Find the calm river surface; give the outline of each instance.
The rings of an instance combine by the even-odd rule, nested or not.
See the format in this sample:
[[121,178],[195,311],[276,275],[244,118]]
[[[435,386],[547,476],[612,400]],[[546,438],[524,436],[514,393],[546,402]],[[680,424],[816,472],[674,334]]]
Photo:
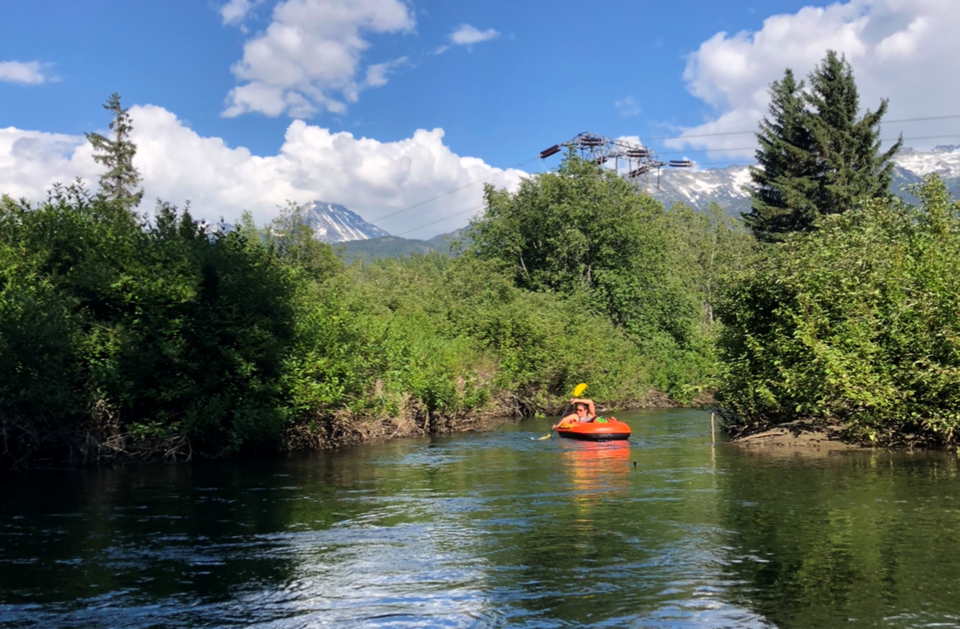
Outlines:
[[824,456],[760,455],[710,443],[709,415],[695,410],[661,410],[618,414],[634,429],[630,442],[592,444],[554,438],[538,442],[552,422],[545,419],[505,424],[491,432],[385,443],[346,451],[255,462],[225,462],[22,475],[0,478],[0,627],[763,627],[960,627],[960,479],[956,454],[913,454],[861,451]]

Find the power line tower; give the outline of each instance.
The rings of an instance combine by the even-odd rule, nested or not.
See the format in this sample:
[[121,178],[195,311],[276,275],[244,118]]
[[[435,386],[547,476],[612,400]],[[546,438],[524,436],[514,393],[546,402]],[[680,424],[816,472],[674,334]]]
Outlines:
[[570,140],[552,146],[540,152],[538,157],[545,159],[560,152],[565,148],[571,148],[578,152],[581,158],[613,170],[626,178],[635,182],[645,190],[649,187],[652,173],[656,172],[656,184],[659,190],[660,174],[661,168],[665,166],[673,168],[688,168],[693,166],[693,162],[686,160],[670,160],[666,163],[658,159],[655,152],[651,148],[620,139],[613,139],[602,135],[587,132],[579,134]]

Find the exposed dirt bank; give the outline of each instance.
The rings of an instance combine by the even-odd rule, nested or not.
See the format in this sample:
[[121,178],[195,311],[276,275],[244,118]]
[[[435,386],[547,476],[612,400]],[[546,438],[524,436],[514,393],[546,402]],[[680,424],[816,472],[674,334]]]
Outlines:
[[[488,430],[502,423],[507,416],[518,419],[531,415],[531,409],[515,396],[505,393],[501,398],[493,401],[484,410],[450,416],[428,414],[423,407],[411,400],[399,417],[371,418],[361,418],[342,413],[324,423],[302,424],[288,430],[285,441],[289,450],[326,450],[352,446],[398,438],[480,431]],[[641,408],[667,408],[683,406],[662,392],[651,390],[640,402],[621,402],[615,405],[618,410]],[[560,399],[558,407],[546,409],[548,414],[557,415],[563,412],[566,402]],[[599,412],[613,412],[610,408],[598,403]]]
[[[131,461],[189,462],[195,458],[189,437],[178,435],[157,439],[134,438],[122,431],[116,417],[104,415],[100,420],[84,426],[78,425],[69,430],[39,431],[31,428],[28,422],[0,418],[0,471],[51,468],[71,468],[110,465]],[[556,408],[538,408],[530,401],[508,392],[501,392],[499,397],[480,410],[443,415],[429,412],[418,400],[408,398],[398,417],[358,417],[346,410],[304,421],[288,428],[276,447],[276,451],[305,451],[328,450],[400,438],[489,430],[503,423],[505,418],[529,417],[538,411],[553,415],[561,414],[569,399],[555,399]],[[617,401],[616,409],[677,407],[682,405],[652,389],[641,401]],[[600,405],[601,412],[611,412],[610,408]]]
[[844,440],[843,426],[838,423],[826,423],[799,420],[732,440],[732,445],[748,449],[764,451],[774,450],[789,451],[812,451],[827,452],[859,449],[859,445]]

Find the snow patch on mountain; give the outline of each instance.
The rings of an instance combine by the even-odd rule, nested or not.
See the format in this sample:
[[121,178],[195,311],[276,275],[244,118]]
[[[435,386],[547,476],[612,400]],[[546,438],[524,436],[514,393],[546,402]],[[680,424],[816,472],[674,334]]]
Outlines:
[[322,201],[312,201],[302,206],[305,220],[312,229],[315,237],[322,242],[337,243],[385,237],[391,235],[382,229],[363,220],[360,216],[341,205]]
[[[750,211],[750,165],[732,165],[721,169],[664,169],[658,174],[651,172],[648,179],[636,183],[668,208],[678,201],[704,211],[712,201],[718,203],[729,215],[736,216]],[[932,152],[918,152],[905,147],[894,159],[895,166],[891,188],[912,203],[917,201],[903,188],[920,182],[921,178],[931,173],[938,173],[956,199],[960,197],[960,146],[937,146]],[[369,240],[391,236],[387,232],[368,222],[342,205],[321,201],[313,201],[303,206],[306,221],[311,227],[316,238],[325,242],[336,243]]]
[[684,203],[699,209],[704,209],[713,201],[724,207],[734,215],[749,208],[749,192],[745,187],[751,182],[748,166],[732,165],[722,169],[692,170],[662,170],[658,181],[652,177],[646,188],[647,192],[659,200],[667,207],[678,202]]
[[960,178],[960,153],[957,146],[938,146],[933,152],[925,153],[904,149],[893,159],[899,166],[921,177],[933,173],[937,173],[944,179]]
[[[704,211],[711,202],[717,203],[733,216],[750,211],[750,197],[749,188],[752,184],[749,165],[732,165],[721,169],[663,169],[658,179],[652,172],[649,181],[639,183],[649,193],[668,207],[677,202],[684,203]],[[901,150],[894,158],[895,165],[891,189],[914,204],[917,200],[904,188],[919,182],[928,174],[935,173],[939,175],[955,198],[960,198],[960,146],[947,145],[936,147],[932,152],[920,152],[907,148]]]

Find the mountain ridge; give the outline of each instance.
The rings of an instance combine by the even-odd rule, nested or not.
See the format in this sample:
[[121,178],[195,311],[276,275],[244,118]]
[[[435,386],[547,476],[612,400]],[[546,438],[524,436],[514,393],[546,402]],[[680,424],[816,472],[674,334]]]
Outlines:
[[[743,188],[751,183],[748,165],[731,165],[724,168],[697,170],[663,169],[658,182],[651,180],[646,186],[646,191],[667,207],[679,201],[702,211],[713,201],[719,203],[729,215],[736,216],[750,210],[750,194]],[[937,146],[932,152],[922,152],[907,148],[902,149],[893,159],[895,165],[891,187],[896,194],[913,203],[918,200],[904,188],[921,182],[923,177],[932,173],[938,173],[955,199],[960,197],[960,146]]]
[[305,222],[310,226],[313,231],[314,237],[323,242],[334,244],[362,240],[367,240],[391,236],[388,232],[366,221],[343,205],[322,201],[311,201],[301,206]]
[[[367,222],[342,205],[321,201],[313,201],[304,205],[305,217],[319,240],[341,246],[343,258],[368,260],[386,257],[396,257],[435,252],[452,256],[449,242],[462,234],[462,229],[426,240],[408,239],[391,235],[377,226]],[[696,169],[664,169],[658,178],[645,183],[646,192],[668,207],[679,201],[702,211],[713,201],[719,203],[726,213],[735,217],[750,210],[750,194],[745,188],[751,183],[749,165],[731,165],[724,168]],[[942,145],[926,153],[905,147],[894,158],[895,165],[892,186],[894,192],[914,204],[917,200],[904,188],[921,182],[923,177],[931,173],[939,174],[955,198],[960,198],[960,145]]]

